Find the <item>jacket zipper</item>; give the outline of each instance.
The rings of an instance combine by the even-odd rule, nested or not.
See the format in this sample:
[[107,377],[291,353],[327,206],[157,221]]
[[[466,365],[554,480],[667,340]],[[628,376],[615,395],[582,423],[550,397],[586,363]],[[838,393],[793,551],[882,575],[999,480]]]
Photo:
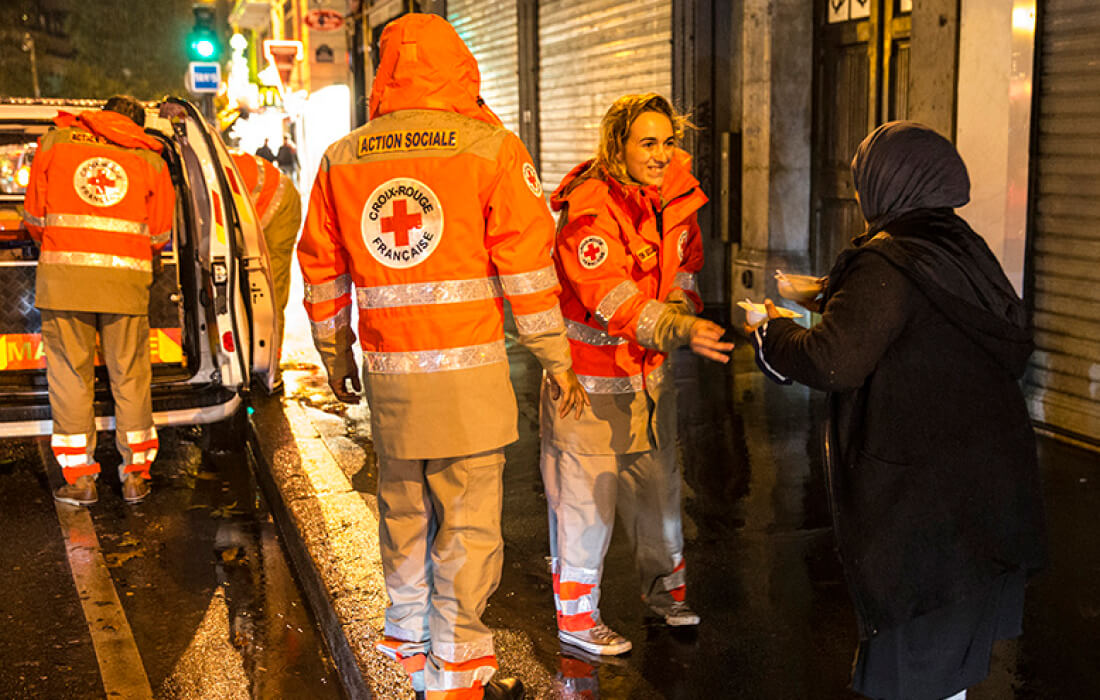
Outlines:
[[656,215],[656,223],[659,236],[663,237],[664,230],[663,223],[663,216],[664,212],[671,204],[692,194],[697,188],[693,186],[692,188],[674,197],[667,202],[659,209],[655,211]]

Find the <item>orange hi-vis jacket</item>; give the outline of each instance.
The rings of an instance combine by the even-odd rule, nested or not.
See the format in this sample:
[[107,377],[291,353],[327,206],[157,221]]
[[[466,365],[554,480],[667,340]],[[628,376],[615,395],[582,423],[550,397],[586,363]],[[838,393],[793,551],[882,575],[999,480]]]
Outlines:
[[386,456],[404,459],[446,458],[495,449],[516,439],[516,405],[509,378],[503,327],[503,297],[509,299],[521,340],[550,372],[563,372],[571,366],[558,299],[560,289],[551,255],[555,228],[530,157],[517,137],[505,129],[478,97],[479,77],[475,60],[450,27],[428,15],[389,25],[382,42],[396,42],[383,52],[370,99],[371,122],[333,144],[325,153],[312,192],[298,253],[306,284],[305,301],[317,346],[333,379],[346,376],[351,360],[351,306],[358,306],[358,328],[376,447]]
[[249,190],[251,199],[258,215],[261,228],[267,228],[287,193],[297,197],[297,192],[292,192],[288,181],[274,164],[264,158],[250,154],[233,151],[231,155],[241,176]]
[[[576,373],[591,396],[593,414],[569,423],[545,416],[553,425],[550,438],[559,448],[586,453],[626,453],[655,447],[646,427],[653,422],[647,405],[654,404],[665,380],[667,352],[686,340],[696,313],[703,308],[695,286],[695,274],[701,269],[704,254],[695,212],[708,201],[690,171],[690,159],[679,150],[668,166],[661,187],[624,185],[605,173],[578,179],[593,164],[584,162],[567,175],[552,197],[551,205],[560,212],[556,260],[563,287],[561,302]],[[614,396],[636,394],[629,410],[612,408],[625,404]]]
[[160,156],[161,143],[123,115],[108,111],[86,111],[77,116],[62,112],[55,121],[57,127],[40,138],[33,162],[24,204],[27,229],[42,246],[37,268],[36,305],[44,309],[142,315],[148,313],[148,291],[152,281],[152,256],[170,241],[175,205],[175,193],[167,165]]

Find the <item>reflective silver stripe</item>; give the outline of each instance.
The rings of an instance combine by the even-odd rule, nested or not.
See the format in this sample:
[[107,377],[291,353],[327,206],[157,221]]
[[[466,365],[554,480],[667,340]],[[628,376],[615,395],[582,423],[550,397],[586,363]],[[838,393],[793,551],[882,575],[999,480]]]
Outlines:
[[171,238],[171,230],[165,232],[152,237],[150,242],[154,245],[159,245],[163,243],[167,243]]
[[592,594],[586,594],[574,599],[559,599],[560,612],[564,615],[571,615],[594,612],[595,608]]
[[667,592],[686,585],[685,570],[687,569],[681,568],[662,578],[662,582]]
[[287,190],[287,178],[280,175],[278,184],[266,211],[262,215],[260,223],[262,228],[266,228],[270,223]]
[[82,448],[87,447],[88,439],[87,434],[55,434],[51,435],[51,447]]
[[45,227],[45,221],[41,218],[34,216],[30,214],[23,210],[22,217],[26,222],[39,227]]
[[106,254],[75,252],[43,251],[39,259],[40,263],[122,269],[138,271],[151,272],[152,264],[150,260],[142,260],[135,258]]
[[667,374],[667,369],[669,366],[669,361],[666,359],[665,361],[651,372],[650,373],[647,378],[647,385],[652,388],[656,387],[663,383]]
[[339,329],[350,326],[351,318],[351,306],[346,306],[331,317],[325,320],[317,322],[311,321],[311,329],[313,337],[316,341],[330,341],[334,340],[336,334]]
[[88,465],[94,463],[88,455],[84,454],[75,455],[73,454],[55,454],[56,461],[64,468],[68,468]]
[[564,330],[564,322],[559,305],[555,303],[553,307],[544,311],[530,314],[515,315],[515,321],[520,335],[532,335],[552,331]]
[[644,382],[641,374],[627,376],[609,377],[586,375],[578,375],[578,379],[589,393],[602,394],[611,394],[630,393],[643,391],[647,385],[651,388],[655,388],[664,382],[667,372],[666,367],[668,363],[667,360],[649,374]]
[[662,303],[655,300],[650,300],[645,303],[637,321],[636,334],[639,343],[650,348],[654,348],[656,324],[658,319],[667,307]]
[[508,296],[527,294],[553,289],[557,285],[558,281],[554,266],[552,265],[533,272],[507,275],[500,275],[499,279],[505,292]]
[[449,660],[453,663],[460,663],[474,659],[494,656],[493,637],[488,633],[484,638],[475,641],[465,642],[444,642],[435,640],[431,640],[431,649],[436,657]]
[[625,280],[610,291],[599,303],[595,312],[596,318],[606,327],[611,319],[624,302],[632,297],[641,293],[636,284],[631,280]]
[[683,272],[677,272],[674,278],[673,286],[678,287],[686,291],[696,291],[696,279],[695,274]]
[[502,292],[500,282],[496,277],[465,280],[454,280],[371,287],[357,289],[358,303],[360,308],[369,309],[467,302],[501,297]]
[[304,298],[307,303],[319,303],[336,299],[350,293],[352,286],[352,280],[350,274],[343,274],[328,282],[314,284],[304,283]]
[[621,377],[608,377],[585,375],[578,375],[579,381],[589,393],[598,394],[613,394],[634,393],[643,390],[644,386],[641,374]]
[[263,159],[261,157],[253,155],[254,163],[257,168],[257,182],[251,192],[252,200],[255,202],[262,190],[265,183],[266,176]]
[[590,345],[599,346],[608,346],[626,344],[630,340],[609,335],[608,333],[571,319],[565,319],[567,337],[574,340]]
[[600,584],[600,572],[596,569],[588,569],[577,567],[562,566],[559,576],[559,581],[564,582],[573,582],[585,584]]
[[443,671],[434,676],[440,685],[440,690],[457,690],[474,688],[476,684],[484,687],[496,672],[496,666],[487,664],[472,670],[464,671]]
[[499,340],[480,345],[434,350],[395,352],[364,352],[365,363],[369,372],[384,374],[406,374],[435,372],[457,370],[507,362],[507,357],[504,342]]
[[133,431],[127,431],[125,434],[125,440],[127,445],[137,444],[154,440],[158,438],[155,427],[151,427],[145,430]]
[[110,232],[140,235],[148,235],[149,231],[147,224],[121,219],[88,215],[70,214],[47,214],[45,221],[47,226],[55,226],[96,230]]

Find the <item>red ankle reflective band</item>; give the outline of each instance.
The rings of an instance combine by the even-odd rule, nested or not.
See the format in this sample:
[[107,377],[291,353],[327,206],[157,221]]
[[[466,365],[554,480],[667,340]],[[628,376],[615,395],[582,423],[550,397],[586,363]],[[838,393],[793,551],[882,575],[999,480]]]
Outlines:
[[571,632],[584,631],[595,627],[595,621],[591,612],[584,612],[571,615],[566,615],[558,614],[558,625],[559,629]]
[[140,474],[143,478],[147,479],[151,478],[149,471],[149,464],[147,463],[142,464],[137,463],[125,465],[123,472],[127,474],[136,473]]
[[138,443],[130,444],[127,446],[134,452],[142,452],[153,449],[159,449],[159,441],[156,437],[152,439]]
[[686,595],[686,586],[680,586],[669,591],[670,596],[677,602],[684,602]]
[[407,657],[397,654],[397,659],[404,668],[406,672],[410,675],[424,670],[426,663],[426,654],[420,653]]
[[62,473],[68,484],[74,484],[80,477],[88,475],[94,475],[100,473],[100,465],[97,463],[91,463],[89,464],[71,467],[63,467]]
[[582,583],[571,581],[561,581],[555,591],[562,600],[575,600],[591,593],[596,586],[590,583]]

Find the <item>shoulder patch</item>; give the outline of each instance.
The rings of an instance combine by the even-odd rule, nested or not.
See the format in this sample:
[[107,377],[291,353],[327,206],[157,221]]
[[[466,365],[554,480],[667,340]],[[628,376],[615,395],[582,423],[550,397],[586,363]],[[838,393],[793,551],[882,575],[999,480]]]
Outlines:
[[542,198],[543,194],[543,189],[537,173],[533,165],[529,162],[525,162],[522,167],[524,181],[532,193],[538,198]]
[[578,259],[581,265],[586,269],[593,269],[600,266],[608,257],[608,244],[602,237],[595,235],[589,235],[582,240],[578,250]]
[[364,135],[359,136],[357,146],[357,157],[385,153],[427,150],[454,150],[458,148],[457,129],[430,129],[428,130],[406,130]]
[[443,233],[444,216],[439,197],[424,183],[412,178],[394,178],[377,187],[368,197],[362,213],[361,230],[364,243],[373,258],[386,267],[403,269],[413,267],[423,262],[437,249]]

